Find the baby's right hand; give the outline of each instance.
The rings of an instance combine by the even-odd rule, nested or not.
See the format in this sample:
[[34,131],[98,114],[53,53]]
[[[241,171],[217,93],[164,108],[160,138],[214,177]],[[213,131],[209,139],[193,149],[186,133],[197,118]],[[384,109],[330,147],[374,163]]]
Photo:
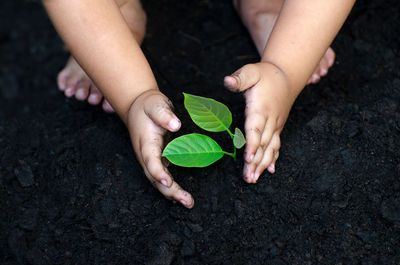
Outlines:
[[191,195],[185,191],[175,182],[165,166],[163,164],[161,160],[161,156],[163,145],[163,137],[167,130],[174,132],[180,129],[181,123],[171,110],[172,105],[166,96],[162,94],[159,90],[153,89],[145,92],[136,98],[128,113],[127,122],[132,144],[136,154],[137,158],[150,182],[167,198],[178,201],[188,208],[194,207],[194,201]]

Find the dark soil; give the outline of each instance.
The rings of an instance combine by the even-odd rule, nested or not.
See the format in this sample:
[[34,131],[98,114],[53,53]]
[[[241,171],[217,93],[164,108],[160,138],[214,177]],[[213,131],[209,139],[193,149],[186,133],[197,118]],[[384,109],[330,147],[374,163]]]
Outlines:
[[[55,77],[69,56],[39,3],[28,1],[0,1],[0,265],[17,264],[400,264],[400,50],[400,2],[396,0],[360,0],[333,45],[337,55],[336,64],[319,84],[306,87],[294,105],[282,136],[282,147],[276,175],[264,174],[256,185],[247,185],[241,178],[242,158],[236,164],[228,156],[207,169],[170,168],[179,183],[193,195],[196,201],[194,209],[188,210],[165,199],[146,179],[133,153],[126,129],[116,115],[105,114],[100,108],[66,98],[56,89]],[[143,48],[156,74],[160,87],[173,101],[184,126],[180,133],[199,131],[190,120],[183,107],[182,91],[212,97],[229,105],[234,113],[234,126],[243,127],[243,100],[241,95],[228,92],[222,86],[222,78],[246,63],[257,61],[257,53],[229,1],[171,1],[149,0],[144,3],[149,19],[148,32]],[[227,149],[231,147],[226,133],[212,135]]]

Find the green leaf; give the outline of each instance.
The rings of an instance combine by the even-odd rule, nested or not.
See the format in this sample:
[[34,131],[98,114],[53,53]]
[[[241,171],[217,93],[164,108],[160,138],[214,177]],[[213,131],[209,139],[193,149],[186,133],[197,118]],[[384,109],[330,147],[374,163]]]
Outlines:
[[239,128],[235,128],[235,132],[233,138],[233,140],[234,146],[238,149],[242,148],[245,145],[246,141],[244,135],[240,129]]
[[188,134],[179,137],[171,141],[165,148],[162,154],[162,156],[166,157],[170,162],[176,165],[184,167],[206,167],[220,159],[225,153],[217,143],[211,138],[205,135],[199,134]]
[[232,115],[228,107],[221,103],[213,99],[197,96],[185,93],[184,93],[184,104],[190,116],[196,125],[205,130],[212,132],[220,132],[228,129],[232,122]]

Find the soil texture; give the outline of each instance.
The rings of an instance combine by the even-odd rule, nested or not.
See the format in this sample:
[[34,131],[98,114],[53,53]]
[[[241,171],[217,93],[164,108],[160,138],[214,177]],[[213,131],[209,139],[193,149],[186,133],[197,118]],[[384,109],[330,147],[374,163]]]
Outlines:
[[[236,163],[228,156],[206,169],[169,168],[179,184],[193,194],[196,206],[190,210],[166,200],[147,180],[134,156],[126,129],[117,116],[104,113],[101,108],[66,98],[57,90],[55,78],[68,57],[42,6],[34,1],[0,1],[0,264],[249,264],[400,264],[400,34],[400,2],[396,0],[359,0],[332,46],[338,55],[335,65],[319,84],[306,87],[295,103],[282,135],[282,145],[275,175],[264,173],[256,185],[245,184],[242,177],[243,158]],[[243,128],[244,101],[242,95],[229,92],[222,85],[223,77],[247,63],[258,62],[257,52],[230,1],[146,0],[144,4],[149,22],[143,49],[154,71],[161,90],[171,99],[183,124],[182,130],[173,137],[186,133],[203,132],[195,126],[184,109],[182,92],[212,97],[227,104],[233,112],[233,126]],[[231,144],[226,132],[210,135],[227,150]]]

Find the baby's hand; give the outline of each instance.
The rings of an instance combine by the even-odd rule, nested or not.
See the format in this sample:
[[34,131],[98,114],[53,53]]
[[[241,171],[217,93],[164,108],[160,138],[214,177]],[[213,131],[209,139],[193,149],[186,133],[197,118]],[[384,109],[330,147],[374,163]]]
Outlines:
[[191,209],[194,205],[194,201],[191,195],[180,187],[173,179],[167,169],[163,164],[161,160],[161,156],[163,144],[163,137],[167,130],[174,132],[180,129],[181,123],[171,110],[172,105],[168,98],[159,91],[154,89],[145,92],[136,98],[128,113],[127,122],[132,142],[137,158],[141,165],[148,179],[165,197],[181,202],[186,207]]
[[230,76],[225,77],[224,82],[225,86],[232,91],[237,92],[245,91],[246,105],[245,116],[246,114],[245,128],[247,145],[245,151],[245,164],[243,174],[245,181],[249,183],[256,183],[262,173],[266,168],[271,173],[275,173],[275,163],[279,156],[280,140],[280,135],[289,113],[292,105],[297,95],[291,91],[288,85],[288,81],[284,73],[274,65],[269,63],[262,62],[260,63],[245,65]]

